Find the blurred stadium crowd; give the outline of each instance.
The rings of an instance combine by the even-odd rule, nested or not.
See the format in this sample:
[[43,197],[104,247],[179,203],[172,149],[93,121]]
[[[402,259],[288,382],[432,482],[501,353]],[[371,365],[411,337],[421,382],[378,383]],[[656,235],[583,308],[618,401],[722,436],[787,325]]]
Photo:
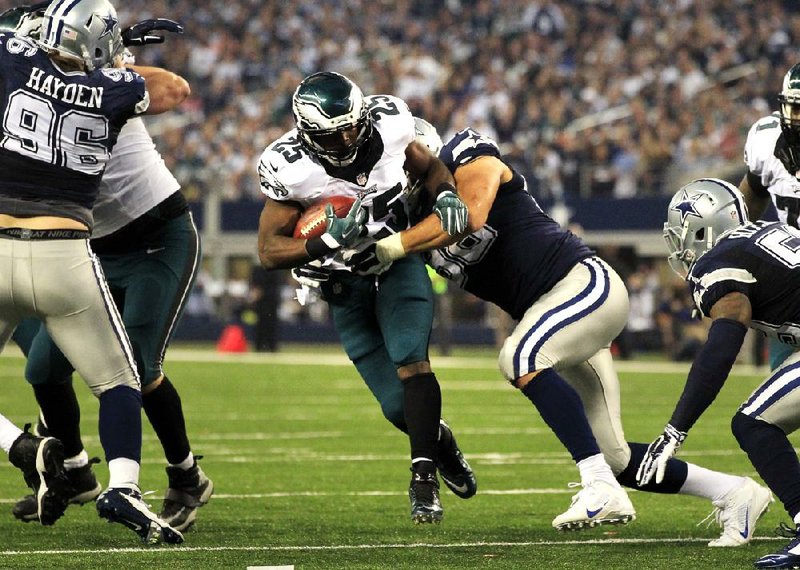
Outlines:
[[585,196],[627,196],[670,192],[673,184],[696,174],[739,170],[745,135],[753,120],[773,110],[784,72],[799,59],[795,46],[800,42],[800,3],[793,0],[541,0],[208,0],[128,0],[117,3],[122,23],[155,16],[175,18],[185,25],[186,35],[138,52],[139,63],[165,66],[187,77],[194,94],[178,114],[170,114],[154,126],[160,149],[193,201],[217,191],[228,201],[260,197],[254,164],[267,143],[293,126],[290,110],[291,93],[303,76],[321,69],[337,70],[353,78],[368,93],[393,93],[447,134],[469,125],[491,134],[516,158],[515,166],[526,174],[534,194],[546,199],[577,191]]

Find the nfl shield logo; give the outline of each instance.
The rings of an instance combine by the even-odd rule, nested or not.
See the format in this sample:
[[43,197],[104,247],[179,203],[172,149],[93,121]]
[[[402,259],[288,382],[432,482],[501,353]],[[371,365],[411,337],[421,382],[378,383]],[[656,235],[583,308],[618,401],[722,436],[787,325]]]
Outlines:
[[366,174],[365,173],[361,173],[357,175],[356,180],[356,181],[358,185],[364,187],[367,182],[368,178]]

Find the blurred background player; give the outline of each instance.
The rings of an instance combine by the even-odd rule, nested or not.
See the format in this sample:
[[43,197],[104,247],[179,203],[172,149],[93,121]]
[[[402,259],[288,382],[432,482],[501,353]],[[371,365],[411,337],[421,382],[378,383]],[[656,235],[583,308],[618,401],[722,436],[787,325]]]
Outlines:
[[[447,425],[440,423],[441,397],[439,385],[429,363],[428,346],[433,318],[433,294],[422,258],[413,255],[387,268],[376,262],[374,240],[406,228],[409,218],[406,169],[445,199],[455,197],[452,174],[424,145],[414,142],[414,121],[404,101],[388,94],[364,97],[359,87],[339,73],[321,72],[306,77],[295,90],[292,104],[296,127],[268,146],[262,155],[258,169],[263,193],[267,196],[259,226],[259,258],[266,269],[297,267],[318,259],[330,275],[319,287],[331,310],[333,321],[346,353],[380,403],[385,417],[410,437],[412,476],[409,492],[413,523],[439,522],[443,515],[438,491],[437,466],[448,487],[461,498],[471,497],[476,491],[475,478]],[[306,240],[291,237],[303,209],[331,195],[346,195],[358,199],[345,219],[338,219],[329,211],[326,233],[319,237]]]
[[[441,274],[475,295],[498,305],[519,323],[502,346],[499,363],[504,376],[532,402],[579,466],[582,489],[573,498],[570,508],[553,520],[553,526],[564,531],[610,523],[625,523],[634,518],[634,509],[620,484],[636,488],[635,472],[647,446],[626,442],[622,428],[619,383],[608,346],[623,328],[628,316],[628,292],[614,270],[578,238],[546,215],[527,191],[525,179],[506,164],[495,141],[469,128],[456,133],[438,154],[455,175],[458,192],[469,209],[469,229],[461,239],[443,234],[430,216],[411,229],[377,242],[378,257],[384,262],[430,248],[429,263]],[[769,501],[769,492],[749,478],[733,476],[672,460],[665,481],[644,486],[642,490],[700,496],[711,499],[724,533],[709,546],[736,546],[750,541],[756,520]],[[436,149],[442,145],[433,126],[418,120],[418,128]]]
[[[778,112],[761,118],[753,124],[748,133],[744,151],[744,160],[747,166],[747,172],[739,184],[739,189],[743,195],[751,220],[758,220],[763,216],[771,199],[780,221],[797,229],[800,212],[800,181],[798,177],[800,170],[800,62],[791,67],[785,75],[778,99],[780,106]],[[772,337],[769,341],[769,356],[771,369],[776,369],[797,347],[782,342]]]

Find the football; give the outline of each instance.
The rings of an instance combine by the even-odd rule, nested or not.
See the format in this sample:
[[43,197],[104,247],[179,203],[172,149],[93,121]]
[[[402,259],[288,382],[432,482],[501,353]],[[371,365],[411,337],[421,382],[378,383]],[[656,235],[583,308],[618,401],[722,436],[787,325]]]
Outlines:
[[308,207],[302,214],[295,227],[293,235],[295,239],[309,239],[321,236],[325,231],[327,226],[326,223],[325,206],[329,203],[333,205],[335,215],[340,218],[345,217],[355,201],[355,198],[349,196],[337,195],[327,197],[322,199]]

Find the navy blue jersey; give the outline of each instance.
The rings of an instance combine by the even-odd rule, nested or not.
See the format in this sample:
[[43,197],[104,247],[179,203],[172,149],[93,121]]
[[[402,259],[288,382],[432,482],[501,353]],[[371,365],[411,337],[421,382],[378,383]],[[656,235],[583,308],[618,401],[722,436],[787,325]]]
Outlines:
[[91,226],[91,210],[99,188],[100,179],[120,130],[128,118],[147,109],[148,99],[143,78],[133,71],[121,69],[101,69],[88,73],[61,70],[33,40],[0,32],[0,108],[2,112],[2,139],[0,143],[0,212],[18,216],[57,215],[74,218]]
[[[525,179],[514,171],[512,179],[500,186],[484,227],[453,245],[430,252],[428,262],[437,272],[477,296],[498,306],[518,320],[532,304],[564,277],[577,262],[595,254],[579,238],[547,216],[527,191]],[[503,160],[495,142],[471,129],[466,129],[456,134],[440,151],[440,158],[454,174],[458,167],[483,156],[491,156]]]
[[721,298],[729,293],[738,292],[747,296],[752,306],[752,318],[751,327],[762,331],[788,344],[800,345],[800,230],[781,223],[760,221],[746,225],[725,236],[711,249],[698,259],[692,268],[687,279],[697,308],[703,315],[708,316],[713,305]]

